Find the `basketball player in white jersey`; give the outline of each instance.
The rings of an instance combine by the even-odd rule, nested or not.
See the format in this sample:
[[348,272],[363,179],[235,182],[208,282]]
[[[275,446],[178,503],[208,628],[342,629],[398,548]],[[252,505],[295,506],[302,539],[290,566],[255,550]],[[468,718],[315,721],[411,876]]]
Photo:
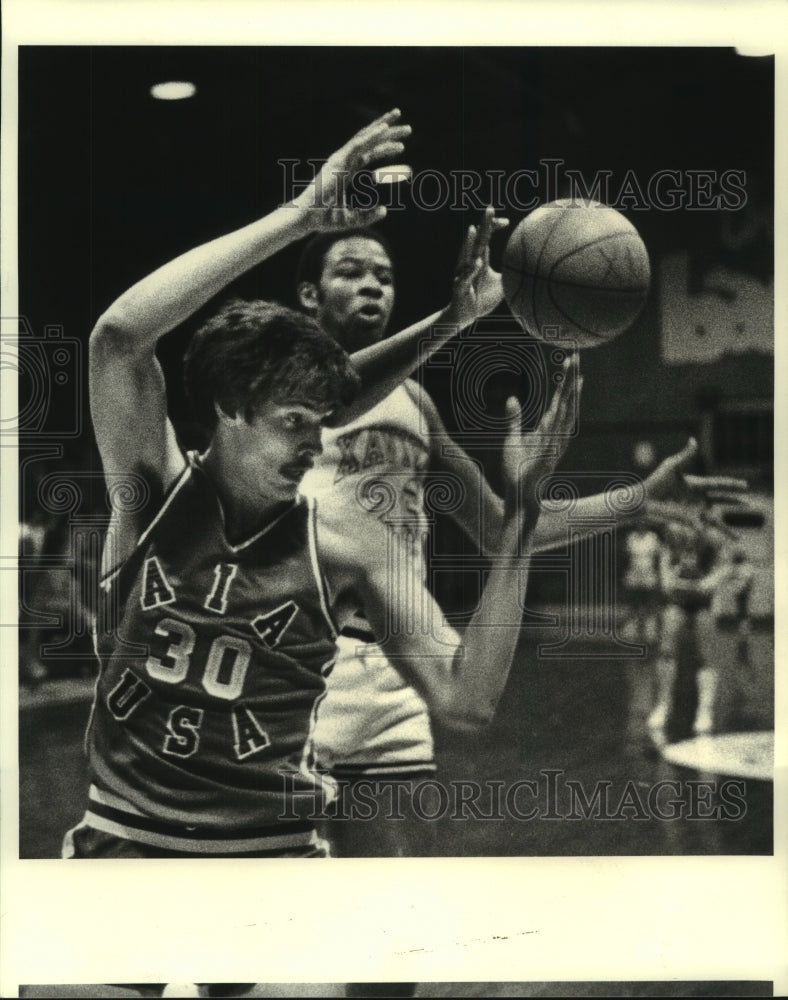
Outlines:
[[[328,692],[319,709],[316,733],[317,754],[343,784],[350,806],[359,795],[376,802],[373,816],[357,823],[347,818],[348,810],[340,810],[330,832],[339,853],[349,856],[411,856],[433,852],[435,824],[423,821],[409,810],[410,790],[435,771],[433,736],[427,703],[377,647],[368,623],[361,614],[339,637],[337,661],[328,678]],[[451,515],[482,553],[495,545],[500,529],[503,505],[473,461],[451,440],[429,395],[410,379],[358,420],[323,434],[323,451],[302,483],[303,492],[319,499],[319,518],[354,536],[366,535],[369,547],[379,544],[377,560],[386,562],[386,540],[379,523],[407,525],[414,536],[424,540],[428,529],[423,493],[427,477],[448,473],[461,481],[465,499]],[[301,306],[347,349],[358,349],[383,339],[396,296],[393,266],[386,239],[375,229],[316,235],[303,250],[297,277],[297,292]],[[451,312],[458,330],[495,308],[502,299],[501,277],[489,265],[489,244],[492,233],[507,224],[488,207],[478,231],[472,226],[460,257],[461,274],[475,263],[473,310]],[[697,448],[694,442],[662,463],[646,481],[646,509],[651,520],[661,520],[659,501],[713,489],[742,489],[741,481],[684,476]],[[535,547],[543,549],[567,543],[567,527],[563,515],[542,510],[535,534]],[[604,495],[582,498],[575,513],[611,515]],[[445,310],[420,324],[423,330],[450,311]],[[678,516],[675,503],[669,505],[669,516]],[[392,822],[392,795],[398,805]]]

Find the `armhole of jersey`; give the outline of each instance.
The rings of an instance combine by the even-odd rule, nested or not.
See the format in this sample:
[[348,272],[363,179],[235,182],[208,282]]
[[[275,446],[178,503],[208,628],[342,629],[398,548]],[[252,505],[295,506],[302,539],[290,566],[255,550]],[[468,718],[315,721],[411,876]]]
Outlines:
[[99,581],[100,585],[106,586],[121,570],[124,566],[143,545],[156,525],[161,519],[174,498],[186,481],[192,470],[192,463],[188,459],[183,470],[171,485],[166,493],[162,505],[151,521],[141,534],[133,548],[125,558],[102,576]]
[[314,497],[307,497],[308,515],[307,521],[308,525],[309,554],[322,612],[331,630],[333,639],[338,638],[339,630],[331,614],[328,596],[328,587],[321,570],[318,554],[316,520],[316,503]]
[[422,394],[424,390],[420,382],[412,377],[407,377],[402,383],[402,389],[404,389],[409,401],[420,408]]
[[417,410],[417,425],[422,432],[426,432],[427,437],[432,437],[433,428],[426,411],[431,406],[436,409],[435,402],[420,382],[412,378],[408,378],[403,382],[401,387],[409,404]]
[[[410,404],[416,411],[416,424],[418,431],[416,438],[426,450],[430,466],[441,465],[443,458],[443,447],[454,443],[452,438],[442,425],[436,404],[425,388],[413,379],[409,379],[401,385]],[[438,425],[432,418],[433,413],[437,415]]]

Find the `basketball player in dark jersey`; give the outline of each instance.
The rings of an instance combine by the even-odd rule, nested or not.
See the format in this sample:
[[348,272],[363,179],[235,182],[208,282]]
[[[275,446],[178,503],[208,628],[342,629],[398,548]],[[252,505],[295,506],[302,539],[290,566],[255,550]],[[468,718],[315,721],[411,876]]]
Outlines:
[[[211,437],[205,452],[183,454],[169,419],[163,374],[155,353],[158,341],[249,268],[311,231],[370,224],[386,209],[356,210],[346,197],[356,171],[400,152],[410,130],[393,110],[362,130],[332,156],[300,197],[260,220],[178,257],[132,287],[101,316],[90,339],[90,400],[93,425],[114,508],[106,540],[95,638],[100,670],[87,738],[91,785],[85,818],[64,837],[64,858],[323,857],[327,852],[313,821],[332,793],[332,785],[314,766],[311,737],[338,631],[360,607],[378,636],[390,634],[387,651],[438,717],[471,728],[488,723],[503,689],[517,640],[520,599],[539,504],[524,488],[552,469],[555,458],[537,445],[543,436],[566,438],[571,413],[567,400],[578,391],[578,365],[570,364],[536,435],[522,438],[518,402],[508,401],[509,430],[502,468],[507,494],[499,564],[492,572],[464,640],[446,624],[435,602],[418,599],[391,574],[372,549],[324,525],[317,536],[314,505],[298,499],[298,484],[320,450],[324,423],[351,419],[385,396],[418,364],[422,327],[349,358],[311,319],[272,303],[231,301],[195,334],[185,360],[187,391]],[[458,272],[446,318],[474,317],[480,257]],[[252,984],[201,984],[199,995],[230,995]],[[420,556],[404,538],[394,554],[400,566],[414,565]],[[432,626],[425,632],[404,627],[417,611]],[[160,995],[162,986],[138,986],[147,995]]]
[[[115,506],[103,558],[102,606],[96,628],[100,673],[88,736],[91,788],[86,818],[66,838],[64,853],[68,857],[314,856],[324,852],[311,820],[331,791],[312,765],[311,734],[338,630],[360,606],[377,636],[389,635],[387,651],[438,716],[469,729],[489,721],[505,682],[517,637],[521,609],[519,592],[538,509],[533,492],[517,505],[522,480],[535,482],[556,460],[524,444],[516,401],[510,401],[510,429],[503,470],[508,492],[499,551],[505,557],[490,575],[477,611],[463,640],[447,626],[433,601],[418,604],[432,628],[412,631],[402,625],[413,613],[412,596],[377,558],[379,548],[325,525],[317,534],[313,505],[297,501],[299,482],[320,451],[324,422],[349,415],[358,378],[346,355],[310,318],[270,303],[231,301],[194,336],[185,360],[187,389],[212,435],[205,453],[183,455],[167,415],[165,386],[155,351],[157,341],[243,272],[305,233],[374,221],[383,210],[357,211],[345,199],[347,180],[365,164],[400,153],[409,130],[394,111],[372,123],[329,159],[310,188],[260,221],[187,253],[151,274],[119,298],[99,320],[89,342],[92,423],[109,484],[123,474],[139,492],[134,501],[115,488]],[[404,343],[394,340],[394,365],[387,364],[388,343],[356,356],[362,381],[376,371],[361,405],[367,407],[379,384],[400,378]],[[578,391],[578,366],[571,364],[538,433],[567,436],[570,394]],[[456,281],[451,305],[460,311],[472,309],[474,267]],[[420,554],[404,539],[395,553],[402,566],[417,562]]]
[[[353,418],[387,395],[416,364],[423,330],[408,331],[353,357],[363,385],[359,404],[351,403],[357,380],[344,354],[304,317],[269,303],[231,303],[195,336],[186,364],[189,392],[209,422],[212,442],[202,455],[182,453],[167,415],[164,381],[155,353],[157,341],[248,269],[308,232],[371,224],[384,214],[384,209],[356,210],[346,200],[348,181],[365,165],[400,153],[409,130],[394,111],[373,122],[330,158],[316,179],[295,201],[240,230],[187,253],[141,281],[115,302],[97,323],[90,342],[91,409],[96,437],[109,484],[125,474],[138,495],[113,489],[114,512],[105,547],[103,593],[96,632],[101,669],[88,737],[92,785],[87,816],[65,839],[66,857],[321,856],[326,852],[311,823],[330,789],[312,765],[311,732],[338,629],[361,607],[376,636],[388,636],[386,652],[438,717],[469,729],[488,723],[505,683],[516,640],[521,611],[520,596],[539,505],[527,487],[552,469],[556,459],[523,444],[516,401],[509,403],[510,429],[504,456],[506,494],[496,550],[504,557],[489,576],[481,602],[463,639],[446,626],[436,605],[421,594],[419,613],[435,626],[425,632],[401,627],[414,605],[392,585],[388,570],[361,540],[316,525],[312,506],[297,501],[299,481],[320,450],[324,423]],[[571,362],[536,435],[565,439],[572,416],[569,401],[579,389],[578,365]],[[473,252],[459,272],[445,319],[470,321],[480,306],[476,284],[484,258]],[[403,541],[396,554],[401,564],[418,564],[420,553]]]

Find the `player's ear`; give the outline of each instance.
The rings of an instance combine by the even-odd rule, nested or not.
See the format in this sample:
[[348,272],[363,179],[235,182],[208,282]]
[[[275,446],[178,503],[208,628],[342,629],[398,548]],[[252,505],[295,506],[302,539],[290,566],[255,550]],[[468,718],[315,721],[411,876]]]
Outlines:
[[319,295],[317,286],[312,281],[301,281],[297,287],[297,293],[300,305],[304,309],[310,312],[315,312],[319,304]]
[[240,414],[231,414],[226,411],[217,400],[214,400],[214,408],[218,422],[227,425],[237,424],[243,420],[243,416]]

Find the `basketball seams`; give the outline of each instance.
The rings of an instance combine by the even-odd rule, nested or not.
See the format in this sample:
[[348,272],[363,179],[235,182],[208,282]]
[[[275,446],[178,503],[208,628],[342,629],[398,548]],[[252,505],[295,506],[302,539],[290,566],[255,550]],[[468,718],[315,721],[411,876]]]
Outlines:
[[[560,226],[565,217],[565,212],[558,212],[555,221],[544,236],[536,262],[535,267],[536,273],[540,270],[542,258],[548,249],[548,245],[555,232]],[[542,328],[537,313],[536,290],[536,284],[534,281],[531,291],[531,300],[533,316],[538,330]]]
[[553,294],[553,283],[547,281],[545,284],[548,296],[558,315],[565,318],[570,325],[585,335],[592,336],[598,340],[603,341],[609,339],[604,335],[599,333],[581,324],[567,314],[565,310],[556,300]]
[[591,291],[603,295],[609,293],[620,295],[626,295],[641,296],[650,288],[649,284],[635,287],[606,286],[602,287],[592,284],[587,284],[560,279],[553,279],[548,282],[548,279],[542,276],[533,276],[534,282],[546,282],[553,286],[559,286],[567,289],[572,288]]
[[[553,263],[549,272],[540,274],[537,261],[536,273],[525,272],[503,261],[502,269],[519,275],[523,279],[548,282],[552,284],[595,291],[639,294],[648,290],[650,284],[648,280],[642,285],[625,287],[616,285],[604,286],[594,283],[586,283],[553,277],[555,270],[565,261],[573,256],[601,243],[612,241],[618,241],[623,237],[632,239],[636,246],[641,243],[639,235],[635,232],[622,231],[618,233],[608,234],[589,241],[567,252]],[[522,291],[522,282],[518,288],[518,293]]]
[[[621,231],[623,232],[609,234],[599,237],[572,249],[553,262],[550,271],[542,277],[546,280],[581,288],[599,288],[599,285],[588,285],[578,282],[569,282],[552,276],[556,269],[562,263],[572,257],[590,248],[609,241],[620,241],[622,237],[632,240],[636,246],[642,243],[637,232]],[[635,288],[620,288],[616,286],[605,286],[605,290],[618,291],[645,291],[648,287],[648,282],[644,286]]]
[[[503,263],[502,268],[502,272],[509,271],[519,276],[520,279],[515,291],[509,296],[512,298],[519,298],[523,291],[526,282],[531,276],[525,274],[518,269]],[[524,318],[521,317],[521,320],[524,324]]]
[[[519,268],[508,265],[504,256],[502,271],[508,271],[519,276],[519,281],[515,291],[509,297],[518,298],[523,294],[528,280],[535,277],[525,272]],[[556,218],[549,227],[541,241],[541,247],[535,263],[535,268],[538,273],[542,257],[547,248],[548,243],[554,231],[560,224],[562,220],[562,213],[557,213]],[[522,257],[522,251],[528,249],[524,239],[521,239],[518,251]],[[531,295],[534,316],[536,320],[536,304]],[[520,317],[522,322],[526,322],[524,317]]]
[[[583,289],[598,292],[602,294],[608,293],[641,295],[650,288],[650,283],[635,287],[608,286],[603,288],[595,284],[588,284],[561,279],[549,278],[544,275],[537,275],[523,272],[504,264],[503,269],[520,275],[523,281],[528,280],[535,282],[542,282],[561,287]],[[523,283],[518,286],[518,293],[522,291]]]
[[503,257],[501,269],[506,299],[512,311],[532,334],[540,338],[548,326],[560,327],[569,335],[576,334],[578,347],[593,347],[617,337],[640,316],[651,282],[651,268],[647,250],[632,223],[615,210],[599,205],[600,214],[583,209],[568,202],[554,202],[541,208],[556,211],[552,220],[540,208],[520,223],[510,239]]

